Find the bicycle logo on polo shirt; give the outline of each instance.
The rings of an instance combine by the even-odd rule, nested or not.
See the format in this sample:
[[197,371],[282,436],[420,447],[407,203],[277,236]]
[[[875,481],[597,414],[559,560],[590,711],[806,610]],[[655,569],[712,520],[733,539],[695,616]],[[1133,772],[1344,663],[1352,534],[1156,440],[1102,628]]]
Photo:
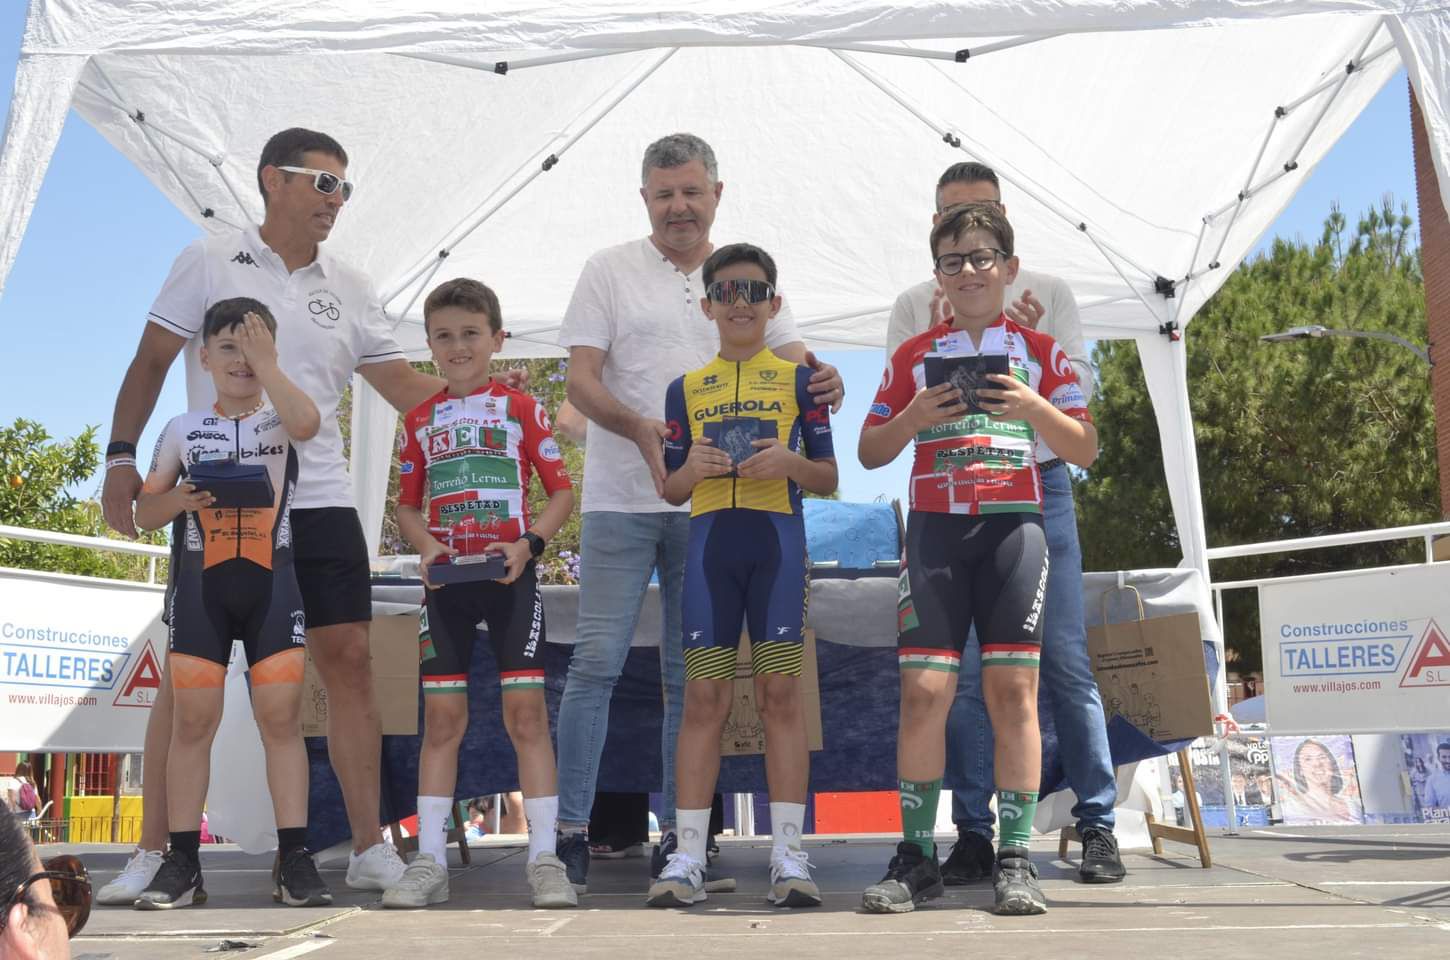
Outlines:
[[321,288],[308,293],[307,309],[313,322],[324,329],[334,329],[341,318],[340,299],[333,292],[325,288]]

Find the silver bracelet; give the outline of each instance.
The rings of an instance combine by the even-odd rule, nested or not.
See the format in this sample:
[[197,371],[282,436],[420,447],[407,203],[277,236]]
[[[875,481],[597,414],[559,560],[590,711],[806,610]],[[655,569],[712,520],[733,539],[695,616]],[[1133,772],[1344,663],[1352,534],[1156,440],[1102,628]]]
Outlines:
[[119,456],[107,460],[105,466],[107,472],[116,467],[121,466],[137,467],[135,457]]

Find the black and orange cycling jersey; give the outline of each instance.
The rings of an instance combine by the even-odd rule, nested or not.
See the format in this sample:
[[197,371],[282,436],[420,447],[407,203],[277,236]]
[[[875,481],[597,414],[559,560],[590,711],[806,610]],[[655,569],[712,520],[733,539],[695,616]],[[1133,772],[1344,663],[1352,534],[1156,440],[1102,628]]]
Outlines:
[[298,456],[275,410],[268,406],[246,417],[229,418],[213,410],[193,411],[173,418],[163,430],[142,492],[159,495],[188,480],[197,465],[223,460],[266,467],[275,497],[270,508],[211,508],[179,514],[172,526],[174,567],[167,601],[173,683],[182,688],[221,686],[233,639],[243,640],[254,683],[301,683],[306,624],[292,561],[291,504],[297,482]]

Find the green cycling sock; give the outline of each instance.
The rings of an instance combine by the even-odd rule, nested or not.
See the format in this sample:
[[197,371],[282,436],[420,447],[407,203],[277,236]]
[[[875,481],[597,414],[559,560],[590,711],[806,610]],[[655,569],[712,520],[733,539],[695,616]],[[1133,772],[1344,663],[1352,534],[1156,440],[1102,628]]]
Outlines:
[[939,778],[930,782],[899,781],[899,795],[902,817],[904,839],[918,846],[924,856],[935,856],[934,834],[938,800],[943,780]]
[[1038,800],[1037,792],[1005,790],[999,788],[997,795],[1000,832],[999,847],[1016,847],[1025,850],[1029,848],[1032,825]]

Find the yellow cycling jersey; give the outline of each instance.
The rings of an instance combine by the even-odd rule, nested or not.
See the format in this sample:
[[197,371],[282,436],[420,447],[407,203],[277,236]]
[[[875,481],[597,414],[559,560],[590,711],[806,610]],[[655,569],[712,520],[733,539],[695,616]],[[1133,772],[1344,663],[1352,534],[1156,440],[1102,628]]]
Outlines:
[[[752,440],[774,438],[813,460],[832,458],[833,450],[828,405],[817,405],[808,391],[809,368],[785,361],[765,348],[747,361],[729,361],[717,356],[709,365],[674,380],[667,389],[665,408],[669,432],[665,445],[666,468],[672,472],[683,467],[692,444],[704,436],[726,451],[737,465],[758,449]],[[738,508],[797,515],[801,512],[801,492],[793,481],[740,478],[732,474],[706,479],[696,485],[692,494],[692,517],[718,510]]]

